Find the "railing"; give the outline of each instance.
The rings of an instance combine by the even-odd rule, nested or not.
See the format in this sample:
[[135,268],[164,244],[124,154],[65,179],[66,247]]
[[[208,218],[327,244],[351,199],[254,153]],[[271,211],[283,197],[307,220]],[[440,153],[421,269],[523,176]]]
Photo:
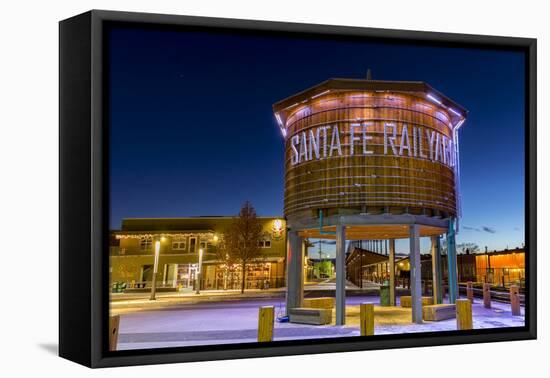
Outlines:
[[526,287],[525,286],[525,268],[478,268],[476,271],[477,278],[475,279],[480,282],[484,282],[489,283],[493,285],[504,287],[508,287],[511,285],[516,285],[522,288]]
[[[137,289],[152,288],[152,281],[119,281],[117,282],[112,282],[111,286],[113,289],[117,286],[121,286],[125,289]],[[174,282],[164,283],[161,281],[156,281],[156,288],[175,288],[178,286],[173,283]]]
[[[240,290],[241,288],[242,282],[240,278],[230,279],[226,280],[224,287],[224,279],[219,279],[213,280],[205,278],[200,281],[200,290]],[[285,286],[285,277],[275,277],[273,278],[265,279],[259,278],[247,279],[245,283],[245,290],[253,289],[258,290],[264,290],[283,287]],[[152,281],[131,281],[127,282],[121,281],[116,282],[111,282],[111,288],[112,292],[122,292],[128,289],[150,289],[152,286]],[[190,288],[188,289],[196,290],[196,280],[193,279],[189,281],[185,280],[185,284],[180,286],[181,282],[174,283],[173,281],[168,282],[156,281],[156,289],[170,288],[175,289],[181,287]],[[187,287],[187,281],[190,284]]]
[[[491,299],[499,302],[510,303],[510,291],[499,287],[492,287],[490,291]],[[483,289],[481,288],[473,287],[474,297],[483,298]],[[459,285],[459,292],[466,294],[466,285]],[[520,303],[523,304],[525,303],[525,295],[521,293],[519,295]]]

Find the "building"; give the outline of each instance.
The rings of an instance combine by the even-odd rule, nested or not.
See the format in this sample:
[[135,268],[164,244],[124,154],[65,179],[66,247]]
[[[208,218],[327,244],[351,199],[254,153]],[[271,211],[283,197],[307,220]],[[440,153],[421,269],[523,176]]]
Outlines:
[[[283,136],[285,145],[285,195],[284,214],[287,221],[289,245],[287,264],[287,309],[301,307],[303,299],[304,241],[309,238],[336,239],[336,325],[345,324],[345,242],[357,240],[388,241],[392,273],[395,262],[395,239],[410,239],[411,273],[412,322],[422,323],[419,237],[431,237],[435,271],[441,271],[440,236],[446,235],[449,265],[456,267],[455,233],[460,215],[459,130],[466,120],[467,110],[424,82],[373,80],[368,75],[366,79],[329,79],[273,104],[274,115]],[[452,304],[458,296],[457,274],[451,274],[449,296]],[[390,300],[393,305],[395,285],[391,273]],[[441,303],[441,295],[436,294],[436,303]]]
[[[157,240],[160,244],[156,282],[158,288],[168,290],[195,288],[195,281],[199,263],[199,254],[202,250],[201,289],[237,289],[241,287],[242,267],[236,262],[227,267],[220,255],[218,246],[223,233],[231,223],[233,217],[212,217],[124,219],[120,230],[112,231],[110,254],[110,279],[112,283],[124,282],[129,289],[146,289],[151,286],[155,256],[154,245]],[[255,289],[284,286],[286,241],[285,222],[281,217],[259,217],[263,230],[263,238],[259,242],[262,255],[246,267],[246,289]]]
[[321,258],[323,259],[307,257],[305,266],[307,267],[307,272],[305,273],[306,281],[325,280],[334,278],[335,259],[331,258]]
[[514,248],[516,249],[488,252],[481,254],[474,254],[469,256],[475,256],[475,268],[476,282],[486,282],[494,285],[507,287],[511,284],[517,284],[521,287],[525,287],[525,252],[524,248]]
[[[346,275],[348,280],[359,287],[363,287],[363,281],[378,283],[390,282],[390,270],[389,257],[388,253],[381,250],[370,250],[366,248],[358,247],[351,243],[346,256]],[[395,286],[410,287],[410,264],[407,257],[400,255],[396,255],[394,267],[395,271],[394,278],[395,282]],[[424,272],[426,255],[421,255],[422,276],[424,280]],[[427,257],[431,264],[431,257],[427,256]]]
[[[457,275],[459,283],[464,284],[470,281],[478,284],[489,283],[495,286],[507,288],[512,284],[519,285],[522,289],[525,285],[525,249],[517,248],[515,249],[472,254],[468,253],[457,255]],[[347,278],[357,286],[362,286],[362,280],[371,282],[382,283],[389,280],[390,273],[389,268],[389,257],[387,253],[374,251],[353,246],[349,250],[346,259],[346,270]],[[408,256],[401,256],[396,259],[395,268],[396,285],[409,288],[410,283],[410,261]],[[421,254],[421,276],[424,295],[426,294],[426,287],[431,287],[433,278],[432,261],[430,254]],[[446,259],[442,259],[442,281],[448,283],[448,272]]]

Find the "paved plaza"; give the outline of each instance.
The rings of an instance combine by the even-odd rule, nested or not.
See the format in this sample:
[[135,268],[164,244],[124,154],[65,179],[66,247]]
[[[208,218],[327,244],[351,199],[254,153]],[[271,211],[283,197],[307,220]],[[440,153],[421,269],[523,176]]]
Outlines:
[[[131,307],[122,301],[112,308],[112,314],[121,314],[118,343],[118,350],[183,346],[255,342],[257,337],[258,311],[259,306],[274,306],[276,317],[284,314],[284,298],[257,298],[251,293],[248,298],[235,299],[234,297],[206,296],[198,299],[190,297],[186,300],[158,302],[151,306],[135,304]],[[379,303],[378,296],[353,296],[346,299],[346,326],[327,325],[319,326],[275,322],[274,331],[274,340],[295,340],[317,338],[359,336],[359,304],[364,302]],[[383,307],[375,305],[375,334],[398,334],[405,333],[456,330],[456,319],[435,322],[411,323],[411,308]],[[492,309],[485,309],[477,298],[473,305],[474,329],[524,326],[524,316],[522,307],[522,316],[512,316],[509,304],[494,302]]]

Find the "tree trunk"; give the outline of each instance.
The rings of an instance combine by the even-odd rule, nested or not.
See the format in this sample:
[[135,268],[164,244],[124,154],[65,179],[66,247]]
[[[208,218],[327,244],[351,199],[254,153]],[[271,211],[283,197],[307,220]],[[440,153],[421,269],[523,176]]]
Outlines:
[[246,264],[244,261],[242,264],[242,278],[241,289],[241,293],[244,293],[245,288],[246,272]]
[[223,283],[223,290],[227,290],[227,284],[228,274],[228,270],[227,266],[224,270]]

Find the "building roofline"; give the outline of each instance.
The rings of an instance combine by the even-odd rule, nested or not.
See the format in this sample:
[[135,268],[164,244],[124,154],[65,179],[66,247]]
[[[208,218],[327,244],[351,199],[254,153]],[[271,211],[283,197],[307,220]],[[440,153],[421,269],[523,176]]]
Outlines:
[[[199,216],[177,217],[142,217],[122,218],[122,221],[131,220],[180,220],[191,219],[195,220],[202,219],[229,219],[234,218],[239,216],[237,215],[221,215],[219,216]],[[284,215],[278,216],[258,216],[255,218],[262,219],[284,219]]]
[[145,233],[150,234],[176,234],[183,233],[187,234],[202,233],[215,233],[215,231],[209,228],[199,229],[167,230],[151,230],[147,229],[139,230],[121,230],[111,231],[111,234],[136,234],[136,235]]
[[498,251],[490,251],[484,252],[470,253],[470,255],[494,255],[501,254],[520,253],[524,253],[526,252],[525,248],[521,248],[519,247],[517,248],[500,250]]

